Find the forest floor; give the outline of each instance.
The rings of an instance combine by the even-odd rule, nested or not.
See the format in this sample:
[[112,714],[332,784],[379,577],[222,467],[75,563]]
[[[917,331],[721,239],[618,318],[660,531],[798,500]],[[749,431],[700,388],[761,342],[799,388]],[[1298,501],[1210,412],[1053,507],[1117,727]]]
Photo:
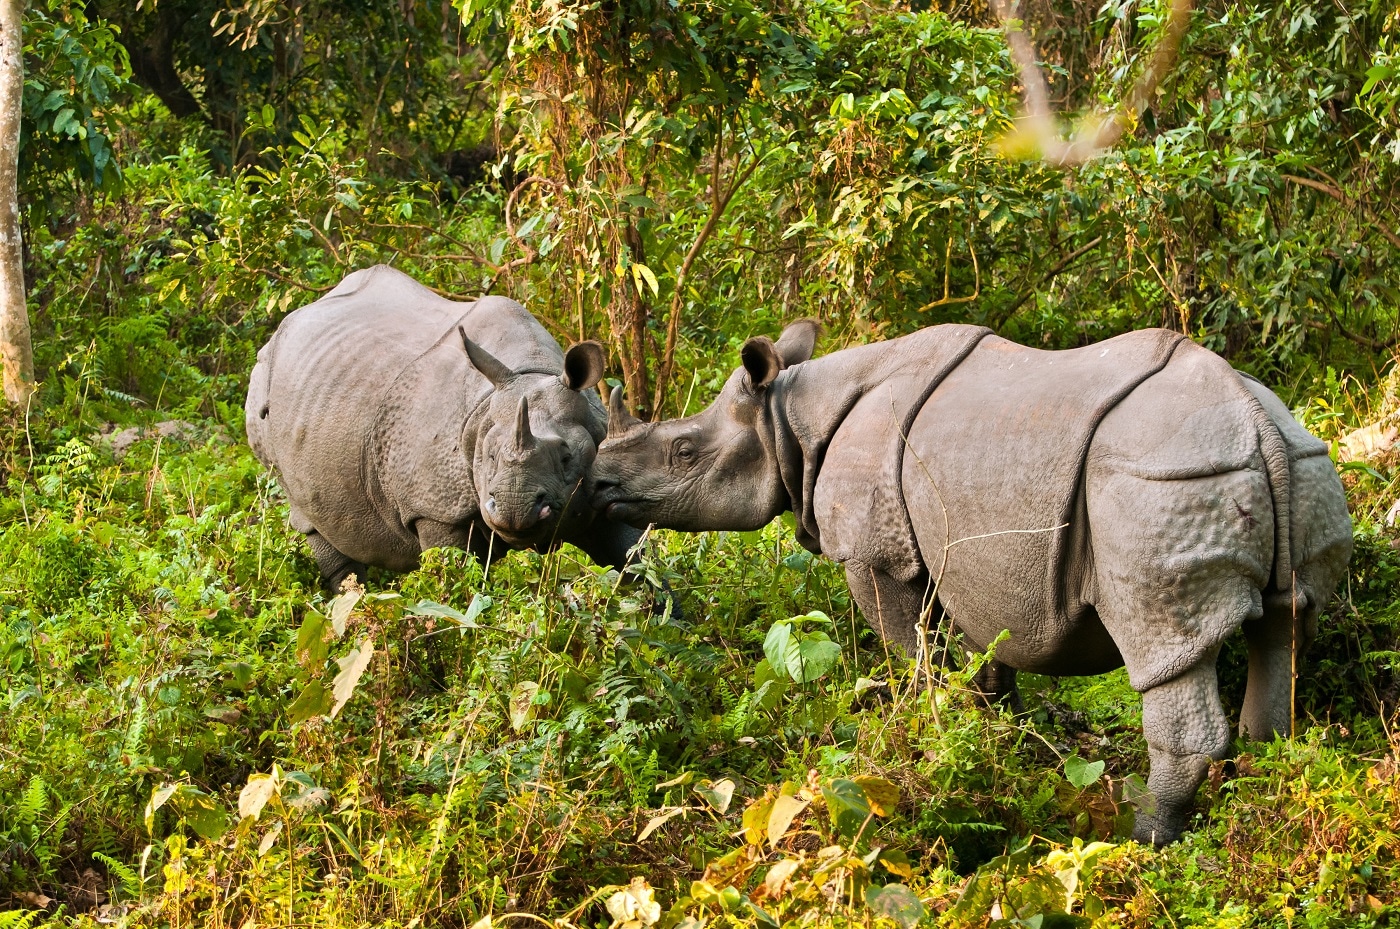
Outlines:
[[[0,734],[0,926],[112,923],[143,926],[448,925],[666,926],[895,923],[949,926],[1383,926],[1400,914],[1400,721],[1395,718],[1399,558],[1383,516],[1391,488],[1371,466],[1347,471],[1357,531],[1357,555],[1298,678],[1299,735],[1267,744],[1234,744],[1229,758],[1212,766],[1182,840],[1158,851],[1126,840],[1146,764],[1138,698],[1121,672],[1093,679],[1024,679],[1025,717],[983,710],[965,695],[966,670],[927,686],[882,651],[853,608],[838,567],[797,547],[785,520],[756,533],[650,534],[639,573],[676,591],[682,615],[670,614],[643,583],[622,580],[573,551],[509,554],[489,574],[462,552],[432,551],[414,574],[367,577],[363,586],[327,602],[305,544],[289,529],[280,491],[226,422],[124,437],[48,434],[31,454],[32,432],[15,422],[8,491],[0,518],[0,653],[8,699]],[[802,684],[774,673],[762,646],[775,622],[838,642],[840,655]],[[1244,652],[1236,642],[1221,657],[1222,692],[1232,713],[1242,695]]]

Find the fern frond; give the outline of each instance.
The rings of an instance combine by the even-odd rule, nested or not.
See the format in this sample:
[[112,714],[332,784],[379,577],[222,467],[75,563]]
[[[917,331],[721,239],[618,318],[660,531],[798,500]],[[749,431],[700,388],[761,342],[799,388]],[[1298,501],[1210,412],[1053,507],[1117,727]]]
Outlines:
[[109,875],[117,878],[120,884],[121,895],[126,899],[139,899],[141,891],[141,883],[138,873],[133,868],[118,860],[101,852],[94,851],[91,856],[106,867]]

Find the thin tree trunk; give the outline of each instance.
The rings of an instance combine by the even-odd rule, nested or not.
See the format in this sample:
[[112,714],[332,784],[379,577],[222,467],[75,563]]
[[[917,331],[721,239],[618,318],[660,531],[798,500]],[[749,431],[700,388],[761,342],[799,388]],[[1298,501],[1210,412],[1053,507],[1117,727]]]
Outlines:
[[3,386],[5,397],[11,404],[26,406],[34,390],[34,372],[23,268],[23,250],[18,203],[18,155],[23,92],[22,23],[24,0],[0,0],[0,364],[3,368]]

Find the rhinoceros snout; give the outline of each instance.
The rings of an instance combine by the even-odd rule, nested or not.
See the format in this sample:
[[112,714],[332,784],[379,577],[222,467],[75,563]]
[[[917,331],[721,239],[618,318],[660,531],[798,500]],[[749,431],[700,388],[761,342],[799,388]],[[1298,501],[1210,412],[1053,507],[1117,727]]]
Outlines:
[[545,492],[539,492],[531,498],[527,495],[501,495],[491,494],[487,500],[483,509],[486,520],[493,530],[503,533],[520,533],[534,528],[551,517],[556,510],[546,499]]

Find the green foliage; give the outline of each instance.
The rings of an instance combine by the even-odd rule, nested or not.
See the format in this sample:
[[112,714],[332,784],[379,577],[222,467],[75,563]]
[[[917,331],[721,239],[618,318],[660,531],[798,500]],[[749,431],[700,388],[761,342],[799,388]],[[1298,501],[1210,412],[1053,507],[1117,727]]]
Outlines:
[[[115,919],[137,926],[458,924],[524,911],[571,926],[822,925],[1384,925],[1395,918],[1400,552],[1388,516],[1399,485],[1394,452],[1343,465],[1358,530],[1353,570],[1299,673],[1299,738],[1246,747],[1212,768],[1183,842],[1156,852],[1126,841],[1147,761],[1138,700],[1122,673],[1057,681],[1024,675],[1025,719],[985,711],[964,690],[981,657],[930,681],[884,653],[856,613],[839,567],[798,547],[782,522],[755,533],[653,534],[626,578],[572,552],[510,554],[486,573],[464,552],[437,550],[405,577],[372,576],[328,602],[276,485],[241,443],[246,371],[277,322],[357,268],[386,261],[464,300],[487,290],[521,298],[559,338],[603,337],[636,405],[657,413],[699,409],[731,372],[742,339],[807,314],[826,321],[826,349],[940,322],[977,322],[1033,344],[1067,347],[1145,324],[1177,327],[1276,383],[1309,428],[1331,442],[1393,415],[1395,375],[1380,351],[1395,337],[1396,13],[1381,7],[1203,4],[1174,73],[1120,148],[1069,175],[999,157],[994,145],[1015,115],[1017,89],[1001,36],[978,5],[923,11],[864,4],[457,3],[403,3],[32,4],[26,18],[26,234],[43,404],[0,422],[0,906],[0,926]],[[1140,66],[1165,4],[1051,5],[1036,31],[1067,105],[1112,104]],[[483,185],[444,180],[442,155],[492,138]],[[152,88],[151,56],[173,62],[195,108],[180,117],[178,93],[130,85]],[[1242,647],[1220,658],[1228,705],[1242,694]],[[110,433],[175,417],[190,425],[119,444]],[[665,581],[684,609],[673,614],[650,593]]]
[[110,139],[117,127],[111,111],[116,98],[124,91],[130,70],[125,50],[118,42],[116,32],[106,21],[91,19],[83,5],[67,0],[48,0],[30,5],[24,20],[25,77],[20,145],[22,199],[38,217],[65,205],[55,186],[65,186],[70,177],[96,188],[110,190],[118,185],[122,174]]

